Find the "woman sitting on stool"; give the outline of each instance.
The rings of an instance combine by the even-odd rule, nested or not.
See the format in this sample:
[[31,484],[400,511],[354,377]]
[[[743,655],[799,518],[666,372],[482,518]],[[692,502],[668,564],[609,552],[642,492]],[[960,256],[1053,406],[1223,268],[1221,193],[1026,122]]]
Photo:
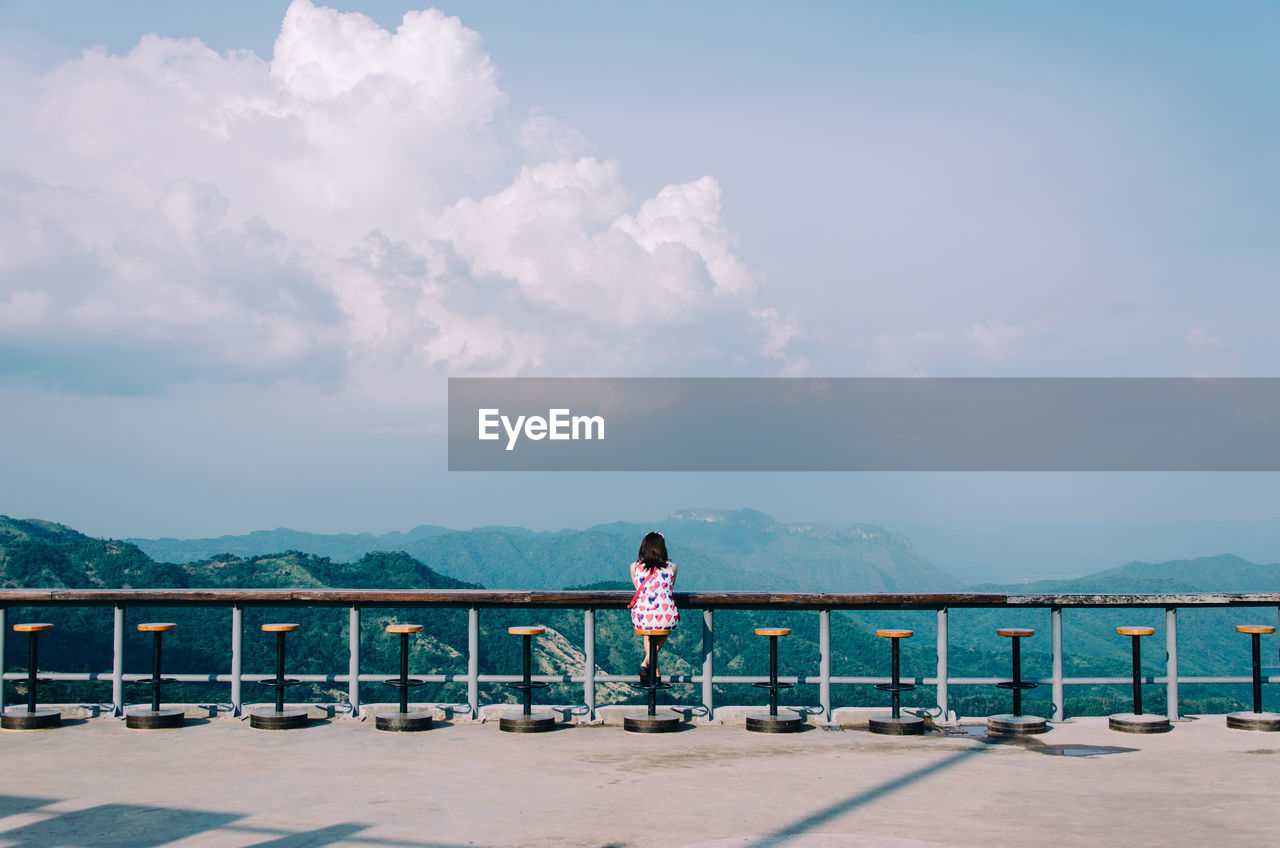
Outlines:
[[[656,532],[649,532],[640,545],[637,561],[630,566],[630,575],[636,590],[630,605],[632,621],[636,630],[671,630],[678,624],[679,616],[672,594],[677,571],[676,565],[669,561],[664,537]],[[645,655],[638,671],[643,684],[650,673],[657,674],[657,652],[668,637],[663,636],[645,636]],[[648,669],[650,640],[653,640],[654,669]]]

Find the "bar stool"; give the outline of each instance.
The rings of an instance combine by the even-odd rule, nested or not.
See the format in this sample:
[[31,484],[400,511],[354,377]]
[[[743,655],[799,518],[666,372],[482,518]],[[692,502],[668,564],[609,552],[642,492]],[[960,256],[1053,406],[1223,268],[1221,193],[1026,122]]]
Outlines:
[[523,640],[523,664],[522,681],[508,684],[509,687],[522,692],[523,708],[520,716],[501,716],[499,720],[499,729],[506,732],[523,733],[547,732],[554,729],[556,719],[553,715],[544,713],[536,714],[532,713],[532,690],[548,686],[546,682],[531,682],[532,662],[532,637],[545,633],[545,627],[540,626],[508,627],[508,634],[521,636]]
[[413,732],[431,729],[433,722],[432,714],[424,711],[408,712],[408,688],[424,685],[424,680],[410,678],[408,675],[409,635],[419,633],[423,630],[423,626],[416,624],[388,624],[384,630],[390,634],[398,634],[400,638],[400,673],[398,677],[385,680],[385,684],[399,690],[399,711],[395,713],[380,713],[375,716],[375,726],[376,730]]
[[160,685],[176,682],[161,676],[161,644],[162,634],[176,629],[176,623],[151,622],[137,625],[138,632],[153,633],[152,672],[151,680],[137,681],[151,686],[151,705],[149,710],[136,710],[126,713],[126,727],[133,729],[162,729],[183,727],[185,719],[184,711],[176,709],[160,710]]
[[305,710],[284,710],[284,688],[300,684],[300,680],[284,678],[285,633],[299,630],[299,625],[295,623],[271,623],[260,626],[263,632],[276,634],[276,675],[274,679],[261,681],[262,685],[275,688],[275,710],[254,712],[250,714],[250,726],[257,729],[276,730],[293,729],[305,727],[309,721]]
[[61,719],[60,710],[37,710],[37,683],[41,682],[37,676],[38,654],[38,633],[54,629],[51,623],[25,623],[13,625],[14,632],[24,632],[29,634],[28,689],[28,703],[25,710],[19,709],[5,712],[0,718],[0,728],[15,730],[26,730],[50,728],[59,726]]
[[1172,729],[1168,717],[1143,713],[1142,700],[1141,655],[1140,638],[1154,634],[1154,628],[1143,626],[1122,626],[1117,628],[1117,634],[1131,636],[1133,696],[1133,712],[1129,714],[1116,714],[1109,717],[1110,730],[1131,733],[1159,733],[1168,732]]
[[[624,730],[641,733],[660,733],[677,731],[681,724],[681,717],[673,713],[656,714],[656,696],[658,691],[671,688],[671,684],[661,682],[660,676],[655,673],[657,668],[657,651],[654,641],[650,638],[648,656],[649,682],[643,680],[630,686],[647,692],[647,712],[643,714],[624,715]],[[636,628],[636,635],[652,637],[669,635],[670,631],[666,629],[644,629]]]
[[998,688],[1011,689],[1013,694],[1013,713],[988,717],[987,726],[988,734],[1005,735],[1022,735],[1043,733],[1047,731],[1046,719],[1035,716],[1023,716],[1021,710],[1021,697],[1022,691],[1036,688],[1037,684],[1022,680],[1020,665],[1020,640],[1034,635],[1035,630],[1022,628],[1002,628],[997,630],[998,635],[1012,638],[1012,681],[996,683]]
[[1240,625],[1236,627],[1237,632],[1250,634],[1252,646],[1253,710],[1249,712],[1241,711],[1226,715],[1227,727],[1235,729],[1273,732],[1280,731],[1280,714],[1262,711],[1262,692],[1260,635],[1274,633],[1276,628],[1268,625]]
[[874,733],[889,735],[918,735],[923,733],[925,727],[923,719],[917,716],[901,716],[900,711],[900,692],[912,691],[917,687],[913,684],[901,684],[900,679],[900,664],[899,639],[913,637],[913,631],[902,629],[884,629],[875,631],[877,636],[890,639],[891,649],[891,684],[876,684],[876,690],[891,692],[891,716],[874,716],[869,719],[869,730]]
[[755,732],[781,733],[798,731],[804,728],[804,718],[797,714],[778,716],[778,690],[793,688],[793,683],[778,683],[778,666],[777,643],[780,636],[790,635],[792,631],[786,628],[756,628],[754,634],[769,637],[769,683],[753,683],[756,687],[769,689],[768,710],[768,715],[749,715],[746,719],[746,729]]

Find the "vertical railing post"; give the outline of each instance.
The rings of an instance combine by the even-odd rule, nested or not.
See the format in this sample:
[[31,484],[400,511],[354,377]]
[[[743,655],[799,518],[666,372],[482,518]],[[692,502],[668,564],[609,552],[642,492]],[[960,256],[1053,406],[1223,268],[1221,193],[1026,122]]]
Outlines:
[[468,611],[468,703],[472,720],[479,721],[479,632],[478,609],[472,606]]
[[242,713],[242,658],[243,606],[239,604],[234,604],[232,610],[232,634],[231,680],[231,712],[233,717],[239,717]]
[[1179,716],[1178,669],[1177,642],[1177,607],[1167,607],[1166,612],[1166,665],[1167,687],[1167,716],[1170,721],[1176,721]]
[[114,609],[113,638],[112,704],[112,715],[118,717],[124,714],[123,676],[124,672],[124,644],[125,610],[124,606],[116,605]]
[[1052,722],[1062,722],[1065,717],[1064,694],[1064,684],[1062,630],[1062,607],[1054,606],[1050,608],[1051,620],[1052,689],[1053,713]]
[[588,721],[596,720],[595,663],[595,610],[587,607],[584,611],[584,669],[583,673],[584,701],[587,707]]
[[360,645],[361,611],[359,605],[353,605],[349,611],[349,699],[352,717],[359,717],[360,709],[359,676],[360,672]]
[[714,719],[714,610],[709,608],[703,608],[702,615],[702,701],[707,711],[707,718],[709,722]]
[[937,702],[940,712],[939,719],[944,722],[948,721],[949,714],[948,621],[948,608],[942,607],[937,612]]
[[819,694],[820,704],[825,722],[832,722],[832,710],[830,681],[831,675],[830,662],[831,656],[830,633],[830,609],[821,609],[819,613],[819,636],[820,658],[819,681],[820,690]]
[[8,630],[7,621],[7,607],[0,606],[0,713],[3,713],[6,706],[5,695],[5,689],[3,675],[6,668],[5,646],[7,641],[7,634]]

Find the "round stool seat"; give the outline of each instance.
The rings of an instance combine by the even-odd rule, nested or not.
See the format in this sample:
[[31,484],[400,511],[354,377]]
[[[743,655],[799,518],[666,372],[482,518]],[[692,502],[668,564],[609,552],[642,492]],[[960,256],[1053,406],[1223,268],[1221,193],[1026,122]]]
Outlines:
[[261,625],[262,632],[290,632],[297,631],[301,625],[294,623],[268,623]]
[[1143,626],[1122,626],[1117,628],[1116,631],[1119,635],[1136,636],[1146,636],[1153,635],[1155,631],[1153,627]]
[[1001,628],[997,630],[998,635],[1006,637],[1029,637],[1035,634],[1034,629],[1024,628]]
[[755,635],[764,636],[771,636],[778,637],[790,635],[792,631],[788,628],[758,628],[754,629]]
[[52,623],[20,623],[13,626],[14,632],[42,632],[52,630],[54,626]]
[[876,631],[877,637],[892,638],[908,638],[914,635],[913,630],[901,629],[881,629]]
[[510,635],[530,636],[541,635],[544,633],[546,628],[542,626],[519,626],[507,628]]
[[1114,714],[1109,717],[1109,728],[1114,731],[1139,734],[1162,733],[1171,731],[1172,725],[1167,717],[1150,714]]
[[1275,632],[1276,627],[1268,625],[1239,625],[1235,628],[1238,632],[1248,634],[1270,634]]
[[385,632],[395,634],[409,634],[422,632],[424,625],[416,624],[390,624],[385,627]]
[[636,628],[635,632],[637,635],[648,636],[665,636],[669,635],[670,631],[669,629],[646,629]]
[[176,623],[155,622],[149,623],[141,623],[137,625],[137,630],[141,632],[168,632],[176,629]]

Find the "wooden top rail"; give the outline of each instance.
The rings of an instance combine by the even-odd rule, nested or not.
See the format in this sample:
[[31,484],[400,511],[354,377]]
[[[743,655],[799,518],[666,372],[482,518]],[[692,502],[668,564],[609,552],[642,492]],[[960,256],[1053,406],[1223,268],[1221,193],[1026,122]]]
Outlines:
[[[511,607],[625,609],[634,593],[627,591],[392,590],[322,589],[0,589],[0,607],[117,605],[126,606],[242,605],[246,606]],[[974,607],[1087,607],[1280,606],[1280,593],[1194,594],[1060,594],[942,593],[778,593],[756,592],[675,592],[676,605],[684,609],[919,609]]]

